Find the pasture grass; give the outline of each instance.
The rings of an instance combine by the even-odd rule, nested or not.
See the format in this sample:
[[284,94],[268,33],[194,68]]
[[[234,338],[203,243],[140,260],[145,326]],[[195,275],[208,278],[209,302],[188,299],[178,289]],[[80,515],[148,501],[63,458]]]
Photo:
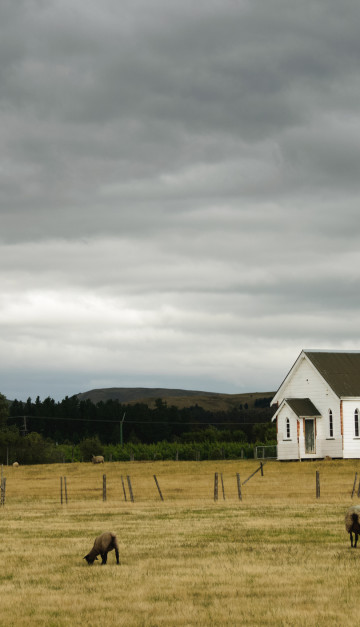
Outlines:
[[[260,464],[253,461],[193,462],[115,463],[98,466],[83,464],[3,468],[7,481],[6,504],[0,508],[2,565],[0,571],[0,626],[55,626],[93,624],[154,627],[193,625],[343,625],[358,624],[357,584],[359,580],[356,567],[360,551],[352,549],[344,527],[344,513],[350,504],[359,502],[357,495],[350,499],[354,478],[360,464],[358,460],[289,464],[267,462],[262,478],[259,472],[242,487],[243,501],[238,500],[236,475],[239,471],[243,482]],[[95,536],[106,530],[116,531],[120,545],[120,566],[116,566],[114,553],[109,553],[107,565],[102,567],[98,561],[90,568],[82,558],[91,549]],[[120,476],[130,475],[136,502],[124,501]],[[219,484],[219,501],[213,501],[213,472],[223,473],[226,500]],[[69,503],[60,506],[60,475],[67,476]],[[321,498],[315,499],[315,470],[320,470]],[[102,502],[102,476],[107,475],[107,502]],[[165,500],[161,502],[152,474],[158,478]]]

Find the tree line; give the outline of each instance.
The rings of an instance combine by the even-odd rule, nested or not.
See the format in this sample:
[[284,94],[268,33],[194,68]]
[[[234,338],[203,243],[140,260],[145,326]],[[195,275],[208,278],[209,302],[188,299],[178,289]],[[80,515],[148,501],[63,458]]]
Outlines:
[[120,461],[154,459],[175,459],[184,460],[253,457],[256,444],[276,444],[276,432],[271,420],[273,412],[268,406],[253,408],[240,407],[228,412],[210,412],[197,405],[188,408],[180,409],[158,398],[153,409],[144,403],[123,404],[115,400],[102,401],[95,404],[89,400],[81,401],[76,397],[67,397],[58,403],[48,397],[42,402],[38,396],[34,403],[30,398],[25,402],[16,400],[10,403],[0,393],[0,464],[10,464],[17,460],[22,464],[82,461],[90,461],[92,454],[104,454],[107,460]]
[[95,404],[90,400],[80,400],[74,395],[57,402],[49,397],[41,401],[38,396],[34,403],[30,398],[25,402],[16,400],[12,402],[9,411],[8,423],[23,432],[36,432],[59,443],[70,442],[77,444],[85,438],[98,437],[103,444],[115,444],[128,442],[149,444],[162,441],[177,442],[227,441],[254,443],[258,441],[264,443],[276,440],[275,426],[270,422],[274,411],[269,405],[270,399],[254,408],[240,406],[230,411],[211,412],[197,405],[180,409],[159,399],[155,403],[155,408],[150,408],[146,403],[122,404],[116,400],[101,401]]

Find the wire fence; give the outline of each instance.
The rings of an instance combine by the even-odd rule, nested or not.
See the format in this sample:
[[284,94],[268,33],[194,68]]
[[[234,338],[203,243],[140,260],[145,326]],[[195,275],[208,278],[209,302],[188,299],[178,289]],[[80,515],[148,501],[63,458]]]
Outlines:
[[277,459],[277,445],[261,445],[259,446],[255,446],[254,451],[254,458],[257,459]]
[[52,502],[64,506],[84,501],[102,501],[108,505],[131,507],[133,503],[180,502],[184,501],[245,503],[258,504],[263,502],[287,505],[296,501],[312,503],[320,502],[356,502],[360,497],[360,464],[358,460],[348,462],[342,461],[311,463],[286,463],[271,461],[247,460],[242,462],[204,462],[200,464],[193,462],[148,462],[108,463],[96,465],[82,464],[12,467],[4,468],[3,479],[7,479],[6,488],[6,504]]

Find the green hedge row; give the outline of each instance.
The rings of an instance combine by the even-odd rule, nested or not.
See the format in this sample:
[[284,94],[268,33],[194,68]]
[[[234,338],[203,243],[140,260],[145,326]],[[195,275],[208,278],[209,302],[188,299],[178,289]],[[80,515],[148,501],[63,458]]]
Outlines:
[[98,455],[103,454],[106,461],[130,461],[177,460],[181,461],[227,459],[254,458],[254,446],[247,443],[225,442],[181,443],[172,443],[165,441],[152,444],[141,444],[103,445],[99,442],[94,447],[94,440],[85,440],[77,446],[65,445],[59,446],[65,462],[78,461],[90,461],[92,454]]
[[0,463],[11,465],[15,460],[22,464],[35,464],[81,462],[90,462],[92,455],[103,455],[106,461],[132,461],[177,460],[181,461],[253,458],[256,445],[261,446],[261,442],[254,444],[235,442],[222,442],[212,441],[183,443],[163,441],[151,444],[136,443],[116,444],[102,444],[98,437],[88,438],[75,445],[70,443],[57,445],[53,441],[43,438],[40,434],[33,432],[24,437],[10,431],[0,433]]

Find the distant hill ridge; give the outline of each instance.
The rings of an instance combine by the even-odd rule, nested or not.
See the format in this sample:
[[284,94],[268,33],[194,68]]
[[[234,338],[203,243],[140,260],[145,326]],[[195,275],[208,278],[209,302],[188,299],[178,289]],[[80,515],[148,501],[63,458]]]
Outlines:
[[253,408],[257,399],[264,398],[272,398],[276,392],[262,392],[235,394],[227,394],[210,392],[179,389],[155,388],[147,388],[139,387],[129,388],[117,387],[115,388],[103,388],[90,390],[76,395],[79,400],[89,400],[95,404],[112,400],[117,400],[123,404],[144,403],[151,407],[155,406],[155,401],[160,398],[169,405],[174,405],[179,408],[181,408],[197,405],[209,411],[230,411],[230,410],[246,404],[249,408]]

